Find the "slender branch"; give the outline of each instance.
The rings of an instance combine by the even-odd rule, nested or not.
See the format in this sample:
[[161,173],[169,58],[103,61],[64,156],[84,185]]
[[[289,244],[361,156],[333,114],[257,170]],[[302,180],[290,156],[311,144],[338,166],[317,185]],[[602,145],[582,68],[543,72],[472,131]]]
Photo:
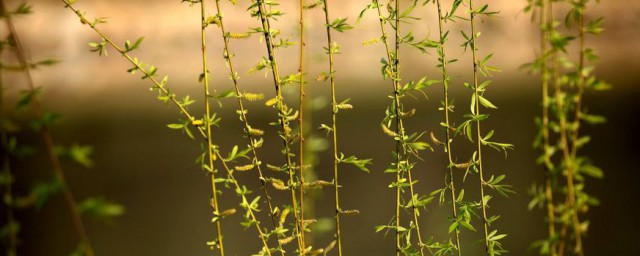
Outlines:
[[574,127],[575,130],[572,134],[572,140],[571,155],[574,160],[576,156],[578,149],[577,142],[578,142],[580,123],[580,118],[582,114],[582,106],[584,91],[585,83],[585,79],[586,79],[584,70],[585,68],[585,55],[586,51],[585,42],[585,30],[586,30],[584,18],[584,9],[580,11],[578,18],[579,20],[579,30],[580,28],[579,37],[580,48],[579,57],[579,61],[577,69],[578,78],[578,82],[577,87],[578,91],[575,103],[575,111],[574,115],[576,128]]
[[[402,105],[400,99],[400,86],[399,63],[398,57],[401,40],[399,33],[399,2],[395,1],[395,17],[394,32],[395,42],[393,52],[393,57],[387,38],[387,34],[385,28],[384,21],[378,0],[372,0],[376,8],[379,18],[383,44],[385,45],[386,53],[388,61],[392,65],[390,70],[392,79],[393,91],[394,111],[396,127],[396,133],[400,138],[396,140],[396,168],[398,169],[396,173],[396,184],[400,184],[403,172],[401,166],[404,162],[408,164],[408,153],[405,146],[402,141],[406,138],[406,133],[401,115],[402,113]],[[412,202],[413,219],[419,242],[420,255],[424,255],[423,249],[425,245],[422,240],[418,218],[418,209],[416,206],[415,197],[412,174],[409,169],[407,172],[409,182],[410,194]],[[395,218],[396,240],[396,255],[400,255],[401,242],[400,227],[400,210],[402,206],[401,199],[401,189],[399,185],[396,186],[396,214]]]
[[305,38],[304,5],[304,0],[299,0],[299,24],[300,28],[299,57],[299,67],[298,72],[300,76],[299,89],[299,115],[298,119],[299,127],[299,164],[300,172],[299,176],[300,182],[299,192],[300,202],[300,231],[301,241],[304,246],[306,244],[305,235],[305,229],[304,225],[305,215],[304,213],[305,209],[304,198],[305,200],[304,189],[304,183],[305,185],[304,174],[305,169],[304,160],[304,148],[305,144],[304,133],[304,103],[305,93],[304,86],[305,82],[304,63]]
[[[564,204],[568,207],[571,212],[571,223],[574,230],[575,240],[576,240],[575,251],[580,256],[584,255],[582,248],[582,243],[579,217],[575,208],[575,200],[574,171],[573,161],[572,160],[569,151],[569,146],[566,131],[567,127],[565,114],[561,113],[560,116],[561,142],[563,157],[567,174],[567,188],[568,192],[566,200]],[[559,252],[562,256],[565,246],[565,242],[563,241],[566,236],[568,225],[564,223],[561,230],[561,242],[559,246]],[[562,92],[558,89],[556,89],[556,101],[560,102]],[[557,103],[559,109],[564,109],[563,103]]]
[[[395,58],[395,69],[394,76],[395,74],[394,97],[396,105],[395,111],[396,119],[400,133],[404,141],[405,136],[405,132],[402,117],[401,118],[402,111],[402,107],[399,96],[401,77],[400,79],[399,50],[401,41],[400,34],[400,1],[396,0],[395,3]],[[410,195],[412,202],[412,207],[413,219],[419,244],[420,255],[424,256],[424,249],[425,245],[423,241],[419,223],[419,208],[415,205],[417,204],[414,189],[414,184],[411,170],[407,168],[407,172],[409,183]],[[403,144],[403,156],[407,165],[409,164],[409,156],[406,149],[406,145]]]
[[[44,141],[49,158],[53,167],[53,171],[57,179],[63,184],[62,192],[72,219],[73,226],[81,242],[82,248],[87,256],[93,256],[94,252],[79,212],[77,207],[77,203],[72,192],[67,185],[64,172],[59,158],[55,150],[55,144],[49,126],[45,124],[40,129],[41,135]],[[25,72],[30,92],[35,93],[36,87],[31,74],[29,63],[19,37],[17,33],[11,17],[7,15],[6,20],[6,24],[11,36],[15,43],[16,51],[16,56],[21,66],[25,67]],[[44,113],[41,103],[36,96],[32,101],[32,107],[36,116],[43,117]],[[4,1],[0,1],[2,7],[0,9],[5,10]]]
[[[445,122],[446,126],[445,130],[446,140],[445,144],[448,160],[448,168],[450,180],[449,183],[449,187],[451,190],[451,204],[454,220],[458,219],[457,207],[456,203],[457,199],[453,172],[454,162],[453,162],[451,146],[452,138],[450,132],[450,120],[449,113],[450,109],[449,96],[449,78],[447,68],[447,64],[448,60],[446,56],[445,45],[445,38],[443,20],[445,19],[442,15],[441,0],[436,0],[439,24],[439,43],[440,59],[443,85],[444,101]],[[455,231],[455,239],[458,256],[462,256],[460,240],[460,232],[457,228]]]
[[298,205],[296,197],[294,171],[294,163],[291,158],[291,149],[287,139],[288,129],[288,122],[286,118],[285,106],[283,100],[281,88],[281,79],[279,75],[279,71],[275,55],[274,48],[271,36],[271,28],[269,19],[267,17],[264,0],[256,0],[265,40],[267,48],[269,61],[271,66],[277,100],[277,105],[279,120],[282,132],[282,136],[284,145],[284,152],[287,164],[286,168],[289,175],[289,184],[294,215],[295,226],[294,235],[297,237],[299,253],[303,255],[305,254],[305,246],[302,241],[300,233],[302,232],[302,221],[299,216]]
[[[480,120],[476,120],[476,138],[478,158],[477,164],[479,172],[480,180],[481,203],[483,222],[484,226],[485,246],[486,254],[489,255],[489,225],[486,210],[487,206],[485,200],[485,182],[483,170],[481,132]],[[477,38],[475,30],[475,14],[473,8],[473,0],[469,0],[469,5],[471,33],[471,46],[473,61],[473,75],[474,95],[476,104],[475,105],[475,115],[480,115],[479,85],[478,78],[478,62],[476,42]]]
[[244,101],[241,93],[239,87],[238,77],[237,77],[229,48],[229,43],[230,39],[225,28],[222,12],[219,4],[220,0],[215,1],[218,16],[220,20],[219,24],[222,34],[224,42],[224,57],[228,64],[229,70],[231,74],[230,76],[233,82],[235,92],[240,110],[240,119],[243,121],[245,134],[249,142],[249,146],[252,152],[252,163],[255,165],[258,172],[263,192],[265,196],[273,226],[275,227],[277,222],[271,198],[268,192],[266,184],[266,179],[263,174],[262,169],[254,141],[255,137],[251,132],[252,128],[249,123],[246,110],[244,106]]
[[[69,2],[63,0],[68,8],[75,12],[78,17],[80,18],[82,23],[88,25],[98,34],[113,48],[145,75],[160,91],[164,95],[168,96],[171,102],[179,108],[181,114],[185,116],[190,120],[195,120],[194,116],[181,104],[176,100],[176,96],[170,93],[163,82],[158,82],[148,71],[144,69],[140,63],[136,61],[126,52],[118,46],[108,37],[93,25],[87,21],[83,14],[71,6]],[[256,227],[264,246],[269,251],[266,240],[266,236],[263,232],[255,215],[251,209],[248,209],[253,222],[256,223]],[[220,159],[224,168],[228,173],[232,173],[232,172],[224,161],[222,155],[215,149],[210,151],[210,153],[214,154],[216,158]],[[202,138],[208,141],[207,131],[200,126],[195,126]],[[239,186],[236,180],[232,178],[234,185]],[[220,214],[216,209],[216,214]],[[246,201],[244,198],[242,202]]]
[[[575,103],[574,124],[571,140],[569,159],[572,162],[570,167],[571,171],[571,183],[573,183],[573,174],[576,170],[576,162],[575,162],[578,149],[578,142],[580,123],[580,118],[582,114],[582,104],[585,82],[584,67],[585,69],[585,37],[584,10],[580,10],[578,17],[579,29],[579,45],[580,49],[579,56],[579,61],[577,69],[578,79],[577,86],[578,90]],[[569,200],[567,205],[573,210],[572,221],[576,245],[574,249],[578,256],[584,256],[584,253],[582,241],[582,231],[580,227],[580,223],[578,213],[576,207],[576,201],[575,188],[570,188]]]
[[[76,9],[67,1],[63,0],[67,8],[70,8],[80,19],[82,24],[86,24],[89,26],[114,49],[120,53],[126,59],[145,75],[163,95],[167,96],[172,103],[179,109],[181,114],[185,116],[189,120],[195,120],[194,116],[177,100],[175,95],[171,94],[165,86],[165,82],[160,82],[153,77],[151,73],[144,69],[145,68],[125,51],[117,45],[100,30],[88,21],[80,11]],[[202,139],[208,140],[206,129],[202,128],[202,126],[195,126],[199,133]],[[213,154],[215,154],[218,159],[224,159],[217,150],[212,150]],[[261,238],[266,237],[258,225],[257,228],[260,234]],[[223,166],[229,174],[230,170],[224,161],[222,161]],[[252,219],[257,223],[254,213]],[[263,244],[267,242],[264,240]]]
[[[404,126],[400,115],[401,107],[398,90],[400,85],[399,81],[400,77],[399,72],[399,28],[398,7],[399,0],[394,2],[396,3],[395,10],[396,14],[395,15],[394,42],[394,49],[393,51],[394,59],[388,59],[392,64],[393,75],[392,75],[395,110],[396,124],[396,134],[400,134],[402,140],[405,136]],[[398,174],[397,178],[402,178],[401,166],[402,160],[405,156],[406,153],[403,149],[401,152],[401,141],[397,139],[396,146],[396,168],[398,168]],[[402,190],[399,185],[399,179],[396,189],[397,196],[396,207],[396,214],[397,218],[396,226],[400,228],[400,210],[402,206],[401,203],[401,196]],[[410,179],[409,184],[414,183]]]
[[[558,94],[560,88],[558,83],[560,74],[559,73],[559,67],[558,54],[557,49],[553,49],[551,53],[551,60],[552,70],[551,79],[553,83],[554,94],[553,94],[555,101],[557,116],[564,115],[560,113],[563,112],[563,108],[560,107],[561,103]],[[564,256],[566,243],[565,239],[568,227],[566,222],[563,220],[561,225],[557,248],[558,256]],[[554,0],[549,0],[548,5],[549,18],[549,22],[552,26],[548,27],[550,33],[557,31],[553,25],[555,21],[554,8]],[[569,197],[567,195],[564,203],[565,205],[569,202]],[[562,148],[564,144],[560,144]],[[562,132],[559,133],[562,135]]]
[[[141,72],[153,83],[155,87],[159,89],[162,94],[168,97],[171,103],[178,107],[180,113],[186,117],[189,120],[193,121],[195,118],[177,99],[175,95],[169,92],[164,83],[159,82],[158,80],[137,61],[123,49],[119,46],[111,39],[107,36],[93,24],[85,18],[84,14],[77,9],[74,8],[71,3],[67,0],[61,0],[65,5],[66,8],[68,8],[76,14],[79,18],[81,23],[88,26],[103,39],[105,40],[105,42],[118,52],[127,60],[132,64],[133,64],[135,68]],[[196,127],[202,137],[206,139],[206,134],[204,129],[200,127]]]
[[[384,24],[384,21],[381,10],[378,0],[373,0],[373,2],[376,6],[377,11],[382,35],[382,40],[385,47],[387,58],[389,63],[393,63],[393,68],[391,69],[392,75],[392,83],[394,90],[394,100],[396,103],[399,98],[396,90],[398,86],[397,85],[395,71],[395,66],[396,60],[392,58],[391,51],[387,39],[387,35]],[[400,243],[401,239],[399,230],[400,228],[400,203],[401,205],[400,189],[398,185],[396,188],[396,205],[395,224],[396,246],[396,255],[399,256],[401,247]],[[396,168],[398,168],[396,175],[396,184],[399,184],[401,179],[401,174],[399,169],[400,159],[400,142],[396,140]],[[404,130],[402,129],[401,122],[397,122],[397,129],[396,133],[401,134],[404,138]]]
[[[568,132],[567,118],[565,110],[565,99],[564,99],[560,81],[558,53],[555,49],[552,54],[553,68],[553,74],[555,97],[556,107],[559,119],[560,133],[560,143],[563,156],[563,160],[567,173],[566,172],[567,188],[567,198],[565,204],[571,212],[571,220],[574,232],[576,245],[575,246],[575,252],[580,256],[584,255],[582,248],[582,234],[581,234],[579,217],[575,208],[575,197],[574,174],[575,169],[574,162],[568,139],[567,130]],[[564,254],[565,243],[564,239],[566,236],[567,223],[563,223],[561,230],[561,237],[558,251],[560,255]],[[549,10],[553,19],[553,6],[551,1],[549,4]]]
[[336,238],[338,247],[338,255],[342,256],[342,241],[341,218],[341,210],[339,196],[339,177],[338,175],[339,171],[338,167],[339,163],[338,150],[338,143],[337,124],[336,120],[338,109],[338,103],[336,99],[334,59],[334,53],[332,49],[332,40],[331,27],[327,24],[331,24],[329,11],[328,0],[323,0],[326,26],[327,44],[329,59],[329,70],[330,84],[332,103],[332,138],[333,142],[334,170],[335,201],[335,203]]
[[[577,143],[579,139],[578,139],[580,120],[579,120],[582,114],[582,105],[585,82],[585,77],[584,73],[585,65],[585,54],[586,50],[585,45],[585,32],[584,15],[583,10],[579,15],[579,24],[580,32],[579,36],[580,42],[580,51],[578,71],[579,80],[578,81],[578,95],[576,100],[575,113],[575,122],[577,125],[574,129],[572,141],[571,157],[572,161],[575,161],[578,149]],[[584,256],[584,252],[582,240],[582,231],[576,206],[575,193],[571,203],[574,212],[572,220],[574,228],[574,234],[576,242],[575,252],[580,256]],[[575,164],[573,164],[571,168],[575,168]]]
[[[206,42],[206,27],[207,25],[205,13],[205,0],[200,0],[201,12],[201,40],[202,62],[202,68],[204,84],[204,89],[205,117],[204,123],[207,136],[207,147],[208,165],[212,189],[212,202],[215,215],[219,215],[218,191],[216,185],[216,183],[214,163],[215,157],[211,125],[212,127],[211,116],[211,109],[209,101],[209,78],[207,65]],[[217,237],[218,241],[217,246],[221,256],[225,256],[223,237],[222,233],[221,220],[216,220]]]
[[541,38],[542,80],[542,102],[543,100],[542,127],[543,143],[545,170],[545,196],[547,212],[548,231],[550,246],[550,252],[551,256],[557,256],[557,244],[555,240],[556,233],[555,228],[555,209],[553,199],[552,181],[553,173],[553,165],[551,159],[551,152],[549,134],[549,107],[550,103],[549,98],[549,72],[547,64],[549,30],[552,25],[549,20],[548,0],[541,0],[540,17]]

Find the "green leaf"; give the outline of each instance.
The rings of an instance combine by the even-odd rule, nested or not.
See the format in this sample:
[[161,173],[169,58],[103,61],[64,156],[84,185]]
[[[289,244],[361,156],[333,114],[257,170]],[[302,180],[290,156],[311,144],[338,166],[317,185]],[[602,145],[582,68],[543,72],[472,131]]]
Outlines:
[[602,17],[595,20],[590,21],[587,25],[585,29],[585,32],[592,34],[597,35],[601,33],[605,30],[604,27],[604,17],[603,19]]
[[89,50],[92,52],[96,52],[101,56],[108,56],[107,46],[106,48],[107,43],[105,39],[103,38],[101,42],[89,42],[88,45],[89,45],[91,49]]
[[78,206],[78,211],[83,214],[100,219],[109,219],[123,215],[125,211],[124,207],[122,205],[110,202],[102,198],[88,198],[80,203]]
[[375,227],[375,232],[377,233],[382,231],[388,228],[389,228],[389,226],[383,225],[379,225]]
[[139,48],[141,43],[144,39],[144,37],[139,37],[132,45],[131,43],[128,39],[127,41],[126,39],[124,52],[126,53],[130,52]]
[[368,173],[371,171],[367,168],[367,165],[371,165],[372,163],[372,159],[359,159],[355,156],[350,156],[346,158],[344,158],[344,154],[340,153],[339,162],[351,164],[355,166],[359,169]]
[[299,84],[302,80],[302,74],[300,73],[294,73],[296,74],[291,74],[281,78],[280,83],[281,86],[292,84]]
[[327,26],[339,32],[343,32],[346,30],[354,29],[352,28],[354,27],[345,22],[349,18],[339,18],[337,19],[336,19],[329,24],[327,24]]
[[502,239],[508,235],[506,234],[501,234],[493,236],[492,236],[488,239],[491,241],[496,241]]
[[478,99],[482,106],[483,105],[484,107],[496,109],[498,108],[492,103],[488,100],[482,96],[478,95]]
[[460,222],[456,221],[454,222],[450,225],[448,229],[448,233],[451,233],[457,229],[459,225],[459,223]]
[[465,221],[459,221],[459,224],[469,230],[473,231],[477,231],[471,224]]
[[607,120],[606,117],[597,115],[593,115],[581,113],[579,118],[590,124],[599,124],[606,123]]
[[41,66],[52,66],[60,62],[59,60],[53,59],[43,59],[45,60],[41,60],[34,63],[31,63],[29,64],[33,70]]
[[235,92],[232,90],[228,90],[214,95],[212,97],[216,99],[221,99],[226,98],[233,97],[235,96]]
[[91,146],[83,146],[76,144],[74,144],[69,148],[68,153],[69,157],[76,162],[83,166],[87,168],[89,168],[93,166],[93,162],[90,157],[93,152],[93,147]]
[[183,124],[173,123],[175,124],[167,124],[167,127],[171,129],[182,129],[187,125]]
[[604,173],[601,168],[595,166],[588,164],[590,165],[585,165],[580,167],[579,172],[594,178],[596,178],[600,179],[604,177]]
[[413,149],[418,150],[423,150],[428,149],[433,150],[433,149],[430,144],[429,144],[425,142],[417,141],[419,142],[414,142],[408,143],[408,146]]
[[327,134],[328,137],[329,133],[333,131],[332,127],[329,126],[325,124],[321,124],[319,128],[318,126],[318,130],[325,131]]

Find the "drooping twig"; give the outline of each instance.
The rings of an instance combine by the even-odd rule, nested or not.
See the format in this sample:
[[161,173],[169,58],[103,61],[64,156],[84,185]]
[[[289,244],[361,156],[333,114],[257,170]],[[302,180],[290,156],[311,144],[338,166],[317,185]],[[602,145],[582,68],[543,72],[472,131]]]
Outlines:
[[[201,40],[202,62],[202,67],[204,87],[204,94],[203,94],[205,109],[205,114],[204,123],[207,141],[207,151],[208,169],[211,181],[212,195],[212,204],[215,216],[221,214],[218,201],[218,190],[216,185],[215,170],[214,165],[215,155],[211,127],[213,124],[211,109],[209,101],[210,101],[209,82],[209,71],[207,67],[206,40],[206,31],[207,23],[205,13],[205,0],[200,0],[201,14]],[[217,220],[215,222],[217,234],[217,247],[221,256],[225,255],[221,221]]]
[[[448,61],[446,54],[445,42],[446,36],[444,30],[444,22],[446,18],[442,15],[442,11],[441,0],[436,0],[436,4],[438,13],[439,40],[438,49],[439,54],[442,77],[444,100],[445,126],[445,148],[447,155],[448,162],[449,180],[448,186],[451,191],[451,204],[454,221],[458,219],[457,206],[457,200],[453,169],[454,165],[451,146],[452,139],[451,132],[451,126],[449,112],[452,111],[449,100],[449,79],[447,67]],[[462,256],[460,240],[460,232],[457,228],[455,231],[455,240],[458,256]]]
[[284,103],[284,99],[282,93],[282,84],[278,66],[271,34],[272,30],[268,16],[264,0],[257,0],[255,1],[258,11],[258,15],[261,21],[262,29],[267,49],[268,58],[272,72],[276,95],[276,106],[278,113],[279,120],[284,146],[284,152],[286,163],[286,170],[289,175],[289,180],[288,184],[291,195],[292,209],[293,207],[295,227],[294,234],[297,240],[299,252],[304,256],[306,248],[301,235],[303,224],[300,215],[296,193],[296,185],[301,186],[303,185],[296,181],[294,174],[295,168],[292,158],[292,153],[287,136],[290,132],[289,123],[287,112],[287,108]]
[[229,46],[230,36],[225,28],[224,18],[219,4],[220,0],[215,0],[218,19],[219,17],[219,25],[222,33],[224,44],[224,52],[223,56],[228,64],[231,80],[233,81],[235,93],[238,100],[238,104],[240,109],[239,114],[244,126],[246,136],[249,141],[249,146],[252,152],[252,162],[256,167],[262,187],[263,193],[269,209],[269,215],[272,221],[272,224],[275,226],[277,222],[277,217],[274,211],[273,204],[266,185],[266,179],[263,173],[260,160],[258,156],[256,144],[255,140],[257,136],[253,134],[260,134],[260,132],[250,126],[247,111],[244,105],[244,96],[241,92],[232,57]]

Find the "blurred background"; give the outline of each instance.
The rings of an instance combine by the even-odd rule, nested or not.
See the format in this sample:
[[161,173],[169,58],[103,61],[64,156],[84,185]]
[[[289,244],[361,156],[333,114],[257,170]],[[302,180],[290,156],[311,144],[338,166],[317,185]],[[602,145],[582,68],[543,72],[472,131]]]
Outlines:
[[[58,65],[34,70],[35,85],[44,87],[43,100],[48,110],[60,113],[63,120],[53,128],[56,143],[63,145],[77,143],[93,146],[94,167],[88,170],[74,165],[65,165],[69,186],[79,199],[99,194],[126,206],[126,215],[108,223],[86,220],[88,231],[98,255],[211,255],[205,243],[215,235],[209,206],[210,182],[193,160],[200,154],[199,143],[165,126],[180,118],[177,110],[156,100],[148,82],[125,72],[131,65],[113,51],[106,57],[89,52],[88,42],[100,39],[59,1],[32,0],[34,14],[14,19],[30,60],[53,58],[62,61]],[[585,243],[589,255],[637,255],[640,223],[637,216],[640,179],[637,122],[640,112],[640,1],[618,0],[589,5],[587,19],[606,16],[605,31],[601,36],[588,38],[588,43],[602,58],[597,62],[596,75],[614,85],[612,90],[586,96],[587,111],[607,116],[608,123],[597,126],[582,126],[593,139],[581,152],[606,171],[603,180],[587,180],[587,190],[601,199],[601,206],[592,208],[584,218],[591,222]],[[536,133],[534,118],[540,111],[539,78],[518,68],[537,56],[539,42],[537,28],[523,11],[525,0],[493,0],[490,7],[500,11],[498,17],[481,20],[479,45],[481,56],[494,52],[493,64],[503,71],[494,75],[487,95],[500,109],[488,111],[492,116],[485,126],[496,131],[495,140],[516,144],[506,159],[501,152],[487,151],[486,167],[489,173],[507,173],[507,181],[518,192],[508,198],[496,197],[489,212],[502,215],[495,228],[510,235],[503,242],[512,255],[535,255],[528,248],[533,241],[545,237],[544,211],[526,209],[530,198],[526,192],[532,184],[543,182],[542,168],[534,163],[539,154],[531,145]],[[336,57],[338,99],[350,98],[355,109],[339,114],[340,146],[344,154],[375,159],[369,175],[347,165],[342,167],[342,206],[346,209],[360,209],[361,216],[344,218],[345,255],[392,255],[394,243],[393,234],[374,233],[374,226],[388,223],[394,213],[394,192],[386,186],[396,177],[382,172],[392,160],[393,142],[378,128],[389,100],[390,84],[380,77],[380,59],[385,55],[382,44],[364,46],[362,42],[380,36],[376,16],[370,12],[356,28],[334,36],[334,40],[342,45],[342,54]],[[169,75],[169,87],[180,96],[189,94],[200,102],[201,86],[197,81],[201,68],[199,22],[199,7],[172,1],[115,0],[109,1],[84,0],[75,5],[90,17],[108,17],[108,23],[99,27],[117,43],[145,36],[141,49],[133,53],[138,58],[159,68],[159,74]],[[66,255],[75,248],[76,237],[62,198],[58,195],[38,211],[31,210],[18,212],[22,225],[20,255]],[[327,84],[312,79],[328,69],[323,47],[326,43],[322,10],[307,10],[308,98],[313,105],[311,130],[318,139],[325,136],[314,128],[330,121],[330,92]],[[270,75],[263,71],[247,73],[266,53],[263,41],[255,36],[231,42],[242,89],[272,97],[273,91]],[[461,60],[450,67],[455,79],[451,89],[457,105],[454,121],[460,123],[469,103],[470,92],[461,85],[469,80],[470,54],[459,47],[464,22],[446,24],[452,35],[447,55]],[[419,111],[408,123],[409,130],[439,133],[441,88],[437,85],[427,90],[428,101],[421,96],[407,99],[406,104]],[[281,144],[269,122],[275,120],[275,112],[259,102],[248,105],[252,126],[268,131],[261,154],[266,163],[281,165],[279,150]],[[425,153],[415,170],[419,193],[424,194],[443,186],[446,159],[441,150]],[[234,145],[246,146],[235,111],[236,103],[228,99],[214,109],[222,118],[222,125],[213,132],[224,153]],[[427,54],[405,47],[400,56],[403,81],[416,80],[424,76],[439,79],[434,51]],[[241,217],[237,214],[223,223],[228,255],[250,255],[260,248],[253,229],[245,230],[237,223]],[[209,55],[214,87],[220,92],[233,88],[223,60],[220,31],[213,26],[208,29]],[[315,194],[315,214],[320,221],[314,243],[321,248],[331,241],[332,189]],[[422,229],[437,240],[447,239],[449,208],[433,203],[423,215]],[[250,1],[240,1],[236,7],[222,1],[227,25],[230,32],[242,32],[261,25],[246,12]],[[414,15],[422,18],[400,28],[405,32],[412,31],[417,38],[437,36],[436,9],[431,5],[416,8]],[[50,177],[50,167],[44,158],[16,163],[24,170],[24,178],[17,180],[16,191],[26,191],[33,182]],[[280,8],[287,14],[271,26],[282,30],[282,37],[298,41],[297,1],[282,1]],[[368,0],[330,1],[333,17],[348,17],[351,25]],[[283,74],[297,73],[298,51],[295,46],[277,52]],[[315,168],[319,179],[332,180],[331,154],[328,150],[318,152]],[[461,235],[469,255],[481,255],[481,233],[464,231]],[[8,73],[4,78],[11,96],[26,88],[24,75]],[[470,144],[459,139],[454,149],[458,161],[467,161]],[[237,198],[229,188],[222,198],[222,208],[239,208]],[[254,173],[237,175],[258,194],[257,183]],[[467,197],[476,198],[477,176],[467,179]],[[24,141],[40,146],[39,136],[25,133]],[[290,86],[286,92],[293,105],[297,86]],[[284,203],[288,193],[274,192],[277,201]],[[194,113],[202,113],[202,104],[190,106]],[[321,140],[314,140],[319,148],[329,146]],[[9,1],[10,10],[22,1]],[[215,14],[211,4],[208,13]],[[3,25],[0,34],[7,35]]]

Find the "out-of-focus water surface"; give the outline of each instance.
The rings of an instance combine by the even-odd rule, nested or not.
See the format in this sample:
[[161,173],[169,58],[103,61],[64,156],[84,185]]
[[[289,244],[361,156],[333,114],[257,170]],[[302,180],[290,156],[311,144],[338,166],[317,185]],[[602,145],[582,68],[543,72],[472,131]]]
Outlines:
[[[111,223],[87,221],[88,231],[98,255],[210,255],[206,244],[214,235],[209,204],[210,182],[194,162],[200,151],[200,143],[164,126],[180,117],[176,109],[157,101],[147,82],[124,72],[130,66],[114,51],[106,58],[88,51],[87,42],[98,39],[87,27],[81,26],[76,17],[56,1],[34,1],[34,15],[15,20],[32,60],[53,56],[63,61],[58,66],[33,71],[36,84],[45,88],[44,100],[48,109],[63,114],[62,122],[53,129],[56,141],[62,144],[80,143],[93,145],[95,166],[89,171],[70,164],[66,169],[69,185],[79,198],[95,195],[103,195],[126,206],[127,214]],[[640,80],[640,1],[606,1],[589,10],[589,18],[606,15],[606,32],[600,37],[588,39],[589,45],[602,55],[596,74],[614,85],[613,90],[597,94],[588,94],[585,99],[589,112],[607,115],[608,124],[584,128],[593,140],[582,152],[605,170],[604,180],[589,180],[587,190],[600,198],[602,206],[591,208],[587,217],[591,222],[585,242],[589,255],[634,255],[640,252],[636,244],[640,223],[634,216],[637,210],[639,153],[635,119],[640,115],[640,90],[637,85]],[[535,56],[538,43],[535,28],[522,10],[525,1],[501,0],[490,3],[501,12],[498,18],[483,20],[479,45],[482,54],[494,53],[494,65],[501,68],[487,94],[500,109],[489,111],[491,118],[485,126],[496,131],[495,139],[517,145],[506,159],[501,152],[487,151],[486,166],[488,173],[505,173],[517,193],[508,198],[496,197],[489,213],[501,213],[495,229],[509,234],[504,243],[512,255],[534,255],[527,249],[531,242],[546,235],[543,211],[527,211],[529,198],[526,191],[534,182],[542,182],[542,169],[534,164],[539,153],[530,147],[536,131],[533,119],[539,112],[540,91],[537,78],[517,69]],[[393,235],[374,234],[374,226],[387,223],[394,214],[395,194],[386,186],[396,177],[382,172],[392,160],[393,141],[384,135],[378,126],[389,100],[390,85],[379,77],[379,60],[384,54],[381,45],[363,46],[362,41],[376,37],[378,32],[375,15],[369,15],[356,29],[336,36],[343,53],[337,57],[338,98],[350,98],[355,109],[339,113],[340,151],[375,160],[370,175],[347,166],[342,167],[342,206],[346,209],[360,209],[361,216],[344,218],[345,255],[392,255],[394,243]],[[117,41],[146,36],[141,50],[134,53],[139,58],[160,68],[160,73],[170,75],[169,86],[180,95],[188,94],[199,100],[201,92],[197,79],[200,69],[199,9],[175,2],[131,1],[87,1],[76,5],[90,16],[110,17],[102,28]],[[41,210],[21,212],[21,255],[67,255],[75,245],[75,237],[62,198],[56,197]],[[273,86],[264,72],[249,74],[245,72],[265,54],[263,43],[256,37],[232,42],[243,89],[273,95]],[[457,104],[455,120],[457,124],[468,107],[469,92],[461,84],[469,79],[469,58],[458,45],[463,21],[450,25],[452,40],[449,56],[461,59],[451,67],[456,77],[451,89]],[[405,101],[419,113],[406,124],[410,130],[439,133],[442,113],[438,110],[442,88],[437,85],[427,90],[428,100],[419,95]],[[444,184],[445,154],[437,150],[425,153],[414,172],[419,192],[424,194]],[[276,114],[259,102],[248,105],[252,125],[267,131],[265,147],[259,152],[266,163],[281,164],[275,128],[268,126]],[[309,10],[308,20],[309,78],[327,69],[322,47],[325,42],[321,10]],[[254,230],[240,228],[238,214],[224,221],[224,233],[229,255],[249,255],[260,249]],[[241,125],[235,114],[236,102],[226,101],[215,109],[224,119],[214,136],[225,153],[235,144],[243,145]],[[404,49],[401,56],[402,71],[406,81],[426,75],[438,78],[434,54],[424,55],[412,49]],[[219,31],[209,28],[209,51],[214,87],[221,91],[231,88],[222,56]],[[422,217],[422,230],[440,240],[446,239],[450,208],[432,203]],[[247,1],[240,1],[238,8],[223,3],[230,30],[240,32],[260,24],[245,13]],[[415,9],[423,19],[407,26],[419,37],[436,34],[435,9],[431,7]],[[17,164],[28,168],[17,189],[26,189],[32,181],[46,177],[49,172],[47,162],[36,160]],[[284,37],[296,38],[296,6],[290,1],[280,6],[288,14],[273,26],[283,29]],[[367,1],[353,0],[335,4],[334,16],[354,19]],[[333,191],[327,190],[317,198],[315,215],[329,218],[333,213]],[[481,232],[463,232],[464,251],[470,255],[481,255]],[[293,47],[279,52],[284,74],[297,73],[297,49]],[[319,155],[322,163],[315,168],[321,179],[332,180],[331,154],[326,151]],[[329,99],[329,85],[311,81],[307,96]],[[326,107],[312,112],[314,126],[330,122],[330,112]],[[460,141],[454,145],[460,162],[467,160],[470,144]],[[8,74],[9,91],[16,92],[25,86],[20,76]],[[232,190],[226,190],[221,203],[224,208],[239,207]],[[239,180],[257,190],[258,181],[253,173],[238,173]],[[470,176],[465,187],[468,197],[477,197],[477,177]],[[314,240],[319,248],[331,242],[331,233],[321,233]],[[288,193],[274,192],[277,202],[284,203]],[[190,106],[195,113],[202,113],[200,104]],[[37,137],[27,137],[26,142],[40,143]],[[287,89],[293,99],[296,86]]]

